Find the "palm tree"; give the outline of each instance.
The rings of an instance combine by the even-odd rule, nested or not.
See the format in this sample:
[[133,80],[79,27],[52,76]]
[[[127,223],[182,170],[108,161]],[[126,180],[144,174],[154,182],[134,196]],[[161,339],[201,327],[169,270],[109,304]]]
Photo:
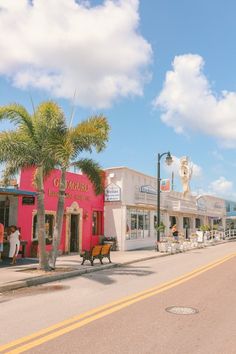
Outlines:
[[61,176],[59,188],[59,193],[55,225],[53,233],[53,241],[51,263],[51,267],[55,268],[58,250],[60,244],[63,219],[65,197],[66,179],[66,172],[69,168],[72,165],[80,169],[84,173],[86,174],[94,186],[95,193],[98,194],[102,193],[103,189],[103,177],[101,168],[93,159],[84,158],[80,155],[85,152],[92,152],[92,148],[95,148],[98,153],[105,148],[110,128],[106,119],[103,115],[99,116],[94,116],[78,124],[74,127],[68,127],[61,135],[55,136],[52,142],[48,147],[48,152],[51,156],[53,155],[61,170]]
[[37,191],[37,225],[39,244],[39,250],[40,268],[46,270],[50,269],[46,252],[45,231],[44,183],[44,179],[54,168],[59,167],[61,170],[61,176],[59,188],[59,193],[55,225],[53,233],[52,260],[52,268],[55,268],[58,248],[60,244],[62,225],[63,221],[64,205],[66,182],[66,172],[71,165],[78,167],[86,174],[94,185],[95,193],[98,194],[102,192],[103,188],[101,169],[97,163],[91,159],[81,157],[82,152],[92,152],[93,147],[98,152],[102,151],[105,147],[108,140],[109,126],[105,117],[101,115],[92,117],[80,123],[74,127],[67,126],[65,116],[59,106],[53,102],[49,101],[40,104],[31,116],[23,106],[16,104],[0,107],[0,120],[4,119],[8,119],[16,126],[16,130],[0,133],[0,162],[7,162],[7,167],[5,173],[6,177],[16,173],[20,168],[36,167],[36,172],[34,181]]
[[39,245],[39,268],[45,270],[50,270],[46,251],[45,230],[44,184],[44,178],[55,166],[56,162],[52,156],[48,155],[48,150],[47,145],[53,137],[64,133],[65,129],[65,120],[62,110],[53,102],[50,101],[41,103],[34,111],[31,115],[22,105],[16,104],[12,104],[0,107],[0,120],[7,119],[16,127],[15,129],[0,133],[0,162],[6,162],[5,178],[15,174],[21,169],[31,167],[35,167],[34,183],[37,191],[37,226]]

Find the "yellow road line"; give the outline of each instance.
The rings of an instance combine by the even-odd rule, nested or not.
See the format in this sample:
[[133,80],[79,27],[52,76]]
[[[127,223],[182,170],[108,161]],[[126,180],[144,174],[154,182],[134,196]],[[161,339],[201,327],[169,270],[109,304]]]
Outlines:
[[0,352],[4,352],[8,349],[15,347],[18,345],[23,344],[23,345],[6,353],[21,353],[34,347],[56,338],[73,330],[81,327],[103,317],[120,310],[135,303],[160,293],[185,282],[235,257],[236,254],[231,254],[216,261],[196,269],[195,270],[168,282],[163,283],[160,285],[121,299],[89,311],[78,316],[75,316],[69,319],[32,334],[9,343],[0,347]]

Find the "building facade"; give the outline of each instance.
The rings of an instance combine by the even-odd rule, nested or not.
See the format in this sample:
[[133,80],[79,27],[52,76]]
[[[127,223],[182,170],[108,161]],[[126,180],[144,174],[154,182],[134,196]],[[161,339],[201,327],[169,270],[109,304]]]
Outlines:
[[[92,184],[86,176],[82,174],[68,172],[66,176],[66,191],[64,215],[60,249],[62,253],[78,253],[83,250],[88,249],[99,242],[99,236],[104,233],[104,194],[96,196]],[[33,183],[34,169],[29,169],[21,171],[19,183],[19,190],[27,190],[33,193],[30,195],[20,195],[16,198],[13,196],[8,196],[7,205],[5,196],[1,196],[4,200],[5,226],[13,224],[20,228],[22,240],[27,241],[26,255],[31,256],[32,243],[37,243],[37,211],[36,196],[34,195],[35,189]],[[56,214],[60,176],[60,170],[54,170],[47,178],[44,183],[45,191],[45,228],[47,239],[47,249],[50,250],[51,246],[53,230]]]
[[227,214],[226,223],[226,228],[229,229],[236,229],[236,202],[234,201],[232,201],[226,200],[226,216]]
[[[105,236],[117,238],[118,247],[122,251],[155,246],[156,242],[157,234],[155,227],[157,218],[157,179],[126,167],[106,168],[105,209],[105,222],[104,226]],[[226,220],[225,202],[223,199],[207,195],[196,196],[188,195],[174,191],[161,193],[160,203],[161,219],[165,227],[165,236],[170,235],[172,226],[176,223],[178,231],[187,238],[202,226],[208,224],[210,228],[217,227],[225,228],[225,218]]]

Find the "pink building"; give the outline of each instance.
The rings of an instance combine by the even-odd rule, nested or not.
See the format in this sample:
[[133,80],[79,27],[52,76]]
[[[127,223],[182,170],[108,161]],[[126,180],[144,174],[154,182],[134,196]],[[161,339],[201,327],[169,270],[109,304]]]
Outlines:
[[[96,196],[92,184],[86,175],[67,172],[67,180],[63,227],[60,248],[63,253],[78,253],[82,250],[89,249],[99,241],[99,235],[103,235],[104,229],[104,194]],[[17,225],[21,230],[22,239],[27,241],[27,248],[26,255],[30,257],[32,241],[37,240],[37,218],[36,197],[32,196],[20,196],[18,203],[18,220]],[[56,215],[58,190],[60,177],[60,170],[54,170],[46,180],[45,185],[45,228],[47,236],[48,249],[50,249],[50,244]],[[19,188],[21,190],[36,191],[32,184],[34,169],[29,169],[21,172]]]

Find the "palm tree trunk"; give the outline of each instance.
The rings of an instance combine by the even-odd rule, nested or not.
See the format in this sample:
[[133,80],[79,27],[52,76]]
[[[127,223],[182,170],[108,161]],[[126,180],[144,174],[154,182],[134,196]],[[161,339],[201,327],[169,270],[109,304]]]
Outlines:
[[62,228],[64,211],[65,198],[66,178],[66,169],[62,169],[61,180],[60,178],[59,194],[57,207],[56,220],[53,232],[53,243],[52,247],[51,266],[53,268],[55,268],[56,261],[58,254],[58,250],[60,245]]
[[46,252],[45,228],[45,213],[44,198],[44,194],[43,173],[43,168],[39,166],[38,171],[38,184],[37,205],[37,229],[38,233],[39,255],[39,269],[45,270],[45,271],[50,269],[49,267],[48,260],[48,256]]

